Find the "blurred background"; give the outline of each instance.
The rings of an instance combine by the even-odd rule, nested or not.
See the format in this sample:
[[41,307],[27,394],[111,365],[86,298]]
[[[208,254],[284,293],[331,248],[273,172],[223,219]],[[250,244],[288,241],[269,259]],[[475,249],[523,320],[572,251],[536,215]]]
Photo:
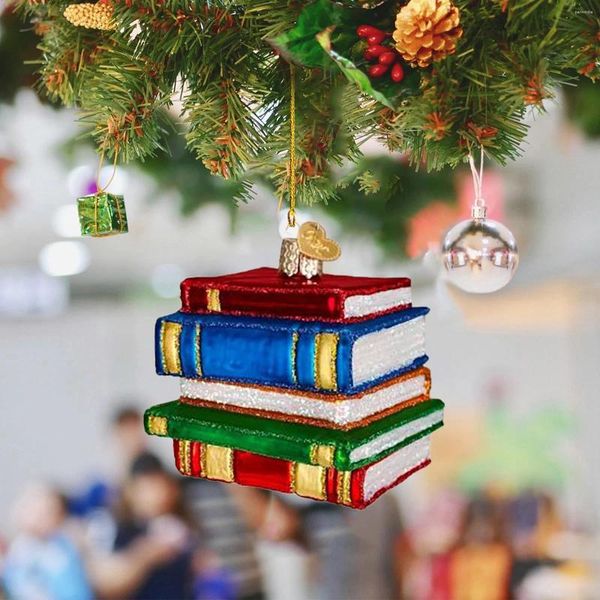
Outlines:
[[252,204],[233,206],[230,187],[213,178],[172,139],[170,151],[145,164],[118,168],[110,192],[125,194],[131,233],[102,240],[79,237],[75,198],[94,190],[98,158],[82,136],[76,113],[44,104],[32,90],[34,66],[22,62],[35,57],[34,42],[9,12],[3,12],[0,28],[0,371],[1,382],[0,598],[183,598],[182,580],[191,580],[194,599],[405,598],[451,600],[600,598],[596,575],[600,560],[600,403],[595,399],[600,378],[600,99],[597,85],[558,91],[545,116],[531,118],[531,132],[521,160],[506,167],[491,166],[485,173],[484,192],[492,217],[506,222],[518,238],[521,260],[516,278],[504,292],[482,297],[465,295],[447,286],[440,271],[437,250],[442,231],[468,215],[473,190],[467,172],[412,173],[400,157],[383,155],[377,145],[367,145],[364,174],[347,185],[341,201],[326,207],[304,207],[301,212],[323,222],[333,238],[342,242],[343,256],[329,270],[339,273],[412,277],[414,304],[431,306],[427,337],[434,396],[446,401],[446,427],[433,437],[433,464],[361,512],[210,482],[184,482],[171,471],[170,443],[144,436],[140,416],[146,406],[178,397],[178,381],[154,374],[153,327],[156,316],[178,309],[179,282],[186,276],[220,274],[278,263],[280,214],[272,190],[260,187]]

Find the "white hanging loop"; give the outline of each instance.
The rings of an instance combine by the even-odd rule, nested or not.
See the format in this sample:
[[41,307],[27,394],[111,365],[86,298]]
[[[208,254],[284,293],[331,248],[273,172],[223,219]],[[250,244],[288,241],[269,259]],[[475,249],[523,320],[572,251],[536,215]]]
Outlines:
[[468,159],[473,179],[474,191],[475,195],[471,210],[471,215],[474,220],[481,220],[486,218],[487,207],[483,198],[482,192],[484,157],[484,152],[482,147],[480,153],[480,160],[479,171],[477,171],[473,155],[469,152]]

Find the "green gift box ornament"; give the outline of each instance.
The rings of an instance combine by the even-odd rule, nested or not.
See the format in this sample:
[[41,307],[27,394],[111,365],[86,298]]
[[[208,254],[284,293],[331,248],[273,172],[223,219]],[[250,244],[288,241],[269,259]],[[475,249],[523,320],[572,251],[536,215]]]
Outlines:
[[77,200],[79,219],[81,232],[82,236],[102,237],[114,235],[128,232],[128,226],[124,200],[123,196],[120,195],[110,194],[103,191],[94,194],[81,197]]

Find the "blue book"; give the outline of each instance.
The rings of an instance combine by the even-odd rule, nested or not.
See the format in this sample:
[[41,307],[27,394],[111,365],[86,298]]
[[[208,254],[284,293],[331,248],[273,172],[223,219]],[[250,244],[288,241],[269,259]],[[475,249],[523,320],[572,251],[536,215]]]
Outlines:
[[201,314],[190,314],[179,312],[160,318],[156,325],[156,367],[158,374],[189,378],[285,387],[294,389],[352,395],[377,385],[425,363],[427,359],[424,344],[424,318],[429,308],[411,308],[364,321],[347,323],[310,322],[279,319]]

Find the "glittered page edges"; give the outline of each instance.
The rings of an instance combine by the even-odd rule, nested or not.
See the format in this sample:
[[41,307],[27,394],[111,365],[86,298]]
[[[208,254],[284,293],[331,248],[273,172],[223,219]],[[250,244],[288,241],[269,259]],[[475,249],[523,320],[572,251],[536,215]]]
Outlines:
[[319,426],[346,429],[362,426],[385,415],[428,399],[431,385],[430,371],[424,366],[355,395],[333,394],[283,389],[274,387],[248,384],[244,385],[193,379],[181,379],[181,401],[186,403],[267,417],[312,424]]
[[416,357],[425,354],[425,319],[420,317],[388,327],[383,330],[369,332],[357,338],[352,348],[352,381],[357,386],[379,379],[396,370],[398,366],[408,364]]

